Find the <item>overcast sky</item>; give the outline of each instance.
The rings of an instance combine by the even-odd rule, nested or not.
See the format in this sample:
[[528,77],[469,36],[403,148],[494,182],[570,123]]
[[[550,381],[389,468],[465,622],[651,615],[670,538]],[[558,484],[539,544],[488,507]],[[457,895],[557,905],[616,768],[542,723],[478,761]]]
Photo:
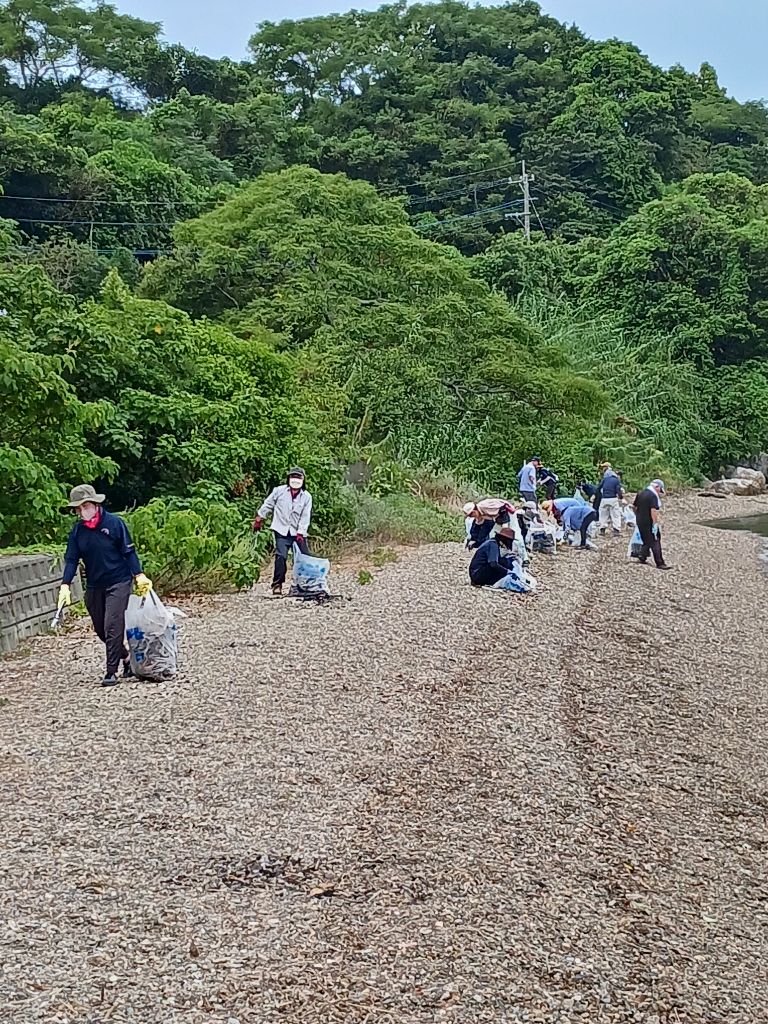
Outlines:
[[[590,37],[600,39],[615,37],[635,43],[656,63],[666,67],[676,62],[696,71],[704,60],[716,66],[722,85],[739,99],[768,99],[768,61],[765,54],[768,41],[768,0],[541,0],[543,10],[563,21],[576,24]],[[119,9],[153,21],[163,21],[167,38],[211,56],[245,57],[248,39],[260,21],[309,16],[352,8],[375,9],[379,2],[345,3],[341,0],[286,0],[279,4],[262,0],[220,0],[214,3],[197,0],[116,0]]]

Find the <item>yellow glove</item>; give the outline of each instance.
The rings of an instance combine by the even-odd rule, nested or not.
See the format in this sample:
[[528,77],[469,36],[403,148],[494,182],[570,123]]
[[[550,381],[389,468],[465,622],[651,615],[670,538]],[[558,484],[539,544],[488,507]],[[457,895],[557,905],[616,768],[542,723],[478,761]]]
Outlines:
[[57,610],[60,611],[66,606],[70,606],[72,603],[71,591],[70,586],[66,584],[62,584],[60,587],[57,606]]
[[140,597],[146,597],[153,587],[153,583],[145,574],[141,573],[135,577],[135,584],[137,592]]

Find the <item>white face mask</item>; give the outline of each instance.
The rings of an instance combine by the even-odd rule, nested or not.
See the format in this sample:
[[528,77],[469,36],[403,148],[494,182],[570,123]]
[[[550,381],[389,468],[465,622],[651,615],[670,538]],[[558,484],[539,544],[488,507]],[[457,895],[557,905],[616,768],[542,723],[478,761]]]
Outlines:
[[86,522],[92,520],[97,514],[98,510],[98,506],[92,503],[85,503],[78,509],[78,513],[81,519]]
[[294,490],[299,490],[302,486],[304,482],[302,478],[291,477],[293,478],[289,478],[289,486]]

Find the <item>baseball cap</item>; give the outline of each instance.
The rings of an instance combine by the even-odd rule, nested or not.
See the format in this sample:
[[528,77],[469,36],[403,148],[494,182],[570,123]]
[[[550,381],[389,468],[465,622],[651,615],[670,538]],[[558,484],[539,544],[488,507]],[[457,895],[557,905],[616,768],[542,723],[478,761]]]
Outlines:
[[660,479],[656,479],[651,482],[651,486],[658,490],[661,494],[665,494],[666,490],[664,482]]

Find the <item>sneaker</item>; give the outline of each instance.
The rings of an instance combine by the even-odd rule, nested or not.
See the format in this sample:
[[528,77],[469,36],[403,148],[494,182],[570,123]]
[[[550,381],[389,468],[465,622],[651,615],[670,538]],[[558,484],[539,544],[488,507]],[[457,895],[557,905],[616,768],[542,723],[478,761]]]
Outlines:
[[135,677],[130,663],[130,659],[125,659],[122,664],[122,678],[126,679]]
[[673,569],[673,567],[667,564],[663,564],[655,567],[660,570],[669,571]]
[[119,685],[119,681],[118,677],[114,674],[109,674],[104,677],[100,685],[104,687]]
[[282,584],[273,584],[271,589],[272,597],[282,597],[283,593],[283,588]]
[[621,531],[614,528],[613,533],[613,537],[616,538],[621,536]]
[[606,528],[600,528],[599,532],[601,537],[605,537],[606,535]]

